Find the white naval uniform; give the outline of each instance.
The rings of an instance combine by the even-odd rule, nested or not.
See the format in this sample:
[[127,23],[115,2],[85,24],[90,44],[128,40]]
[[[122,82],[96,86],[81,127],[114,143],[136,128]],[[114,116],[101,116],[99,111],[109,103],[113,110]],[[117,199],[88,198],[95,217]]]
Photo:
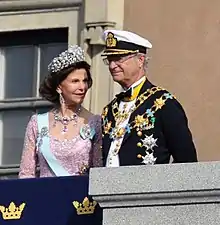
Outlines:
[[[112,140],[111,144],[107,158],[106,165],[106,167],[118,167],[120,166],[119,159],[119,155],[114,153],[116,152],[115,150],[120,148],[121,144],[123,140],[124,136],[121,137],[113,140]],[[133,107],[136,101],[136,99],[133,100],[128,102],[121,101],[119,105],[119,111],[123,111],[123,109],[127,112]],[[123,128],[125,128],[129,121],[130,117],[130,115],[129,114],[128,118],[118,125],[118,127]],[[134,88],[139,85],[142,81],[146,79],[147,78],[143,77],[140,79],[131,86],[130,88]],[[126,105],[126,108],[123,107]]]

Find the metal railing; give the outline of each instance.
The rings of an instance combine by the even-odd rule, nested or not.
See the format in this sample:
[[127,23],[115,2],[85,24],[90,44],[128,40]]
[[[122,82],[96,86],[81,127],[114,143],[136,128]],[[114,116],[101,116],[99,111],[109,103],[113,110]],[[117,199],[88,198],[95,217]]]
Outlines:
[[[1,165],[0,168],[0,180],[11,179],[18,179],[19,167],[21,165],[17,164],[12,164],[14,165]],[[39,177],[40,172],[39,167],[40,166],[37,166],[36,173],[36,177]]]
[[0,180],[7,179],[16,179],[18,177],[19,169],[19,164],[15,164],[13,165],[4,165],[0,166]]

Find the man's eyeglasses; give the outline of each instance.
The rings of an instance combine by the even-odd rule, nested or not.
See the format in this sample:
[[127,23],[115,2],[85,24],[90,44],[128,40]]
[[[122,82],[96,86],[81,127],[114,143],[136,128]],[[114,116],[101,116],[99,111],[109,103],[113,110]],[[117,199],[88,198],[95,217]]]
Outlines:
[[132,55],[122,56],[109,56],[103,59],[104,64],[107,65],[108,65],[112,62],[113,62],[118,65],[126,61],[131,58],[132,58],[138,54],[130,54]]

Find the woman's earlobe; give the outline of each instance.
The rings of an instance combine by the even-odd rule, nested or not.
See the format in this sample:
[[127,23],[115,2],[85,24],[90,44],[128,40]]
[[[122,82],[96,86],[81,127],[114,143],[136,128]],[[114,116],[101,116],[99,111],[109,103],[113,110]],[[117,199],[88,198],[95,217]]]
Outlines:
[[61,94],[62,92],[60,88],[56,88],[58,89],[56,90],[58,94]]

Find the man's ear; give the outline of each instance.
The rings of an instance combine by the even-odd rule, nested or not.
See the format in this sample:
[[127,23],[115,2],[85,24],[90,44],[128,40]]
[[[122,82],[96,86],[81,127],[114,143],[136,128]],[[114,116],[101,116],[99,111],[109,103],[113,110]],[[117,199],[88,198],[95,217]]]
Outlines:
[[142,55],[138,57],[139,68],[142,68],[144,63],[145,57]]
[[139,62],[140,60],[143,64],[144,63],[145,57],[146,56],[142,55],[139,57]]

